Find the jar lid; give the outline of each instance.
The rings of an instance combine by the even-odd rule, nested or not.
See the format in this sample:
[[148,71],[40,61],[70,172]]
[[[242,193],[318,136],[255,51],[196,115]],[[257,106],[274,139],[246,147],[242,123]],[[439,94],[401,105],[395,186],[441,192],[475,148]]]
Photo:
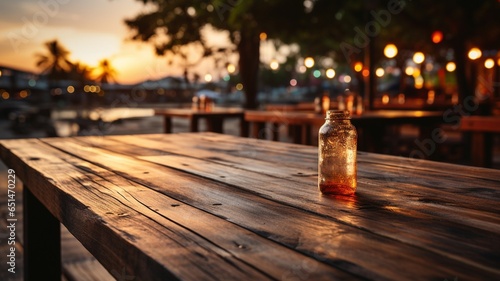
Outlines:
[[326,114],[326,120],[336,120],[351,119],[350,112],[346,110],[328,110]]

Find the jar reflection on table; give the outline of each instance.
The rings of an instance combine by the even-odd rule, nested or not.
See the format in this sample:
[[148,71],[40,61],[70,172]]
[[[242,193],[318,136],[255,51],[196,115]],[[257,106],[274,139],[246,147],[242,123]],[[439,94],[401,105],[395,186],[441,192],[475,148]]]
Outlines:
[[350,123],[350,115],[348,111],[339,111],[329,110],[327,114],[325,122],[319,131],[318,164],[318,186],[321,192],[325,194],[346,195],[351,195],[355,193],[357,182],[357,166],[356,162],[357,140],[357,135],[355,127]]

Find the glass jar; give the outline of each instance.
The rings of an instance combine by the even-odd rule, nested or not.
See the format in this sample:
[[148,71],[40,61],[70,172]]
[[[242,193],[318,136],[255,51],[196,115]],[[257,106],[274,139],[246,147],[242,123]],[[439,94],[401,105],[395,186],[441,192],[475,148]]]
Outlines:
[[357,166],[356,162],[357,140],[357,135],[355,127],[351,124],[349,111],[328,110],[326,116],[326,120],[319,131],[318,154],[318,185],[319,189],[323,194],[344,195],[354,195],[357,184]]

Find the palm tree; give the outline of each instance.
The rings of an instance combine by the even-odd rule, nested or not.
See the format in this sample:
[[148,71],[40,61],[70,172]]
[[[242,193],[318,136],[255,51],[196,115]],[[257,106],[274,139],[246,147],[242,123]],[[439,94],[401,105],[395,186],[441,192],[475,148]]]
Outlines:
[[88,82],[92,81],[91,72],[92,74],[93,69],[87,65],[83,63],[79,62],[77,62],[72,65],[71,70],[71,76],[73,80],[78,81],[79,84],[83,87],[84,84]]
[[101,83],[106,83],[115,82],[115,77],[117,72],[111,65],[109,61],[110,60],[105,59],[100,61],[99,65],[97,68],[99,72],[98,76],[96,78],[97,81]]
[[42,67],[43,69],[42,73],[48,74],[49,78],[54,80],[63,78],[70,71],[72,64],[69,60],[69,54],[71,53],[56,40],[45,42],[45,45],[48,51],[48,54],[36,54],[39,59],[36,63],[37,67]]

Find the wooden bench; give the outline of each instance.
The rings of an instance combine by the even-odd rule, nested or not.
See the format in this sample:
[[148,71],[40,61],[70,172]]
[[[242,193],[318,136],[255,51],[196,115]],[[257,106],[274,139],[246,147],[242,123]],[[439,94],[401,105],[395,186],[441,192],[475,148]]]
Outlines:
[[196,110],[185,108],[168,108],[164,109],[155,109],[155,115],[162,116],[164,117],[164,133],[172,133],[172,118],[176,117],[189,119],[189,124],[190,132],[199,132],[199,119],[205,119],[207,124],[207,130],[210,132],[223,133],[223,123],[225,119],[232,118],[238,118],[240,121],[240,134],[243,138],[248,136],[248,127],[244,119],[244,110],[237,108],[216,108],[209,110]]
[[[369,111],[365,112],[361,115],[351,115],[351,122],[358,131],[358,149],[371,152],[379,152],[383,146],[383,138],[387,128],[409,124],[418,126],[421,139],[431,138],[432,130],[436,129],[442,121],[442,112],[426,111],[409,111],[387,110],[382,110],[378,111]],[[308,112],[255,111],[247,110],[245,113],[245,120],[251,124],[251,137],[260,138],[268,138],[263,132],[269,132],[266,129],[266,124],[271,124],[271,139],[277,141],[279,137],[278,130],[279,125],[298,126],[293,141],[294,143],[311,145],[315,143],[312,139],[312,128],[319,128],[325,121],[325,115]]]
[[487,167],[491,167],[492,163],[493,145],[493,135],[500,133],[500,116],[463,116],[461,119],[459,129],[464,132],[471,132],[471,141],[470,148],[472,164],[476,166]]

